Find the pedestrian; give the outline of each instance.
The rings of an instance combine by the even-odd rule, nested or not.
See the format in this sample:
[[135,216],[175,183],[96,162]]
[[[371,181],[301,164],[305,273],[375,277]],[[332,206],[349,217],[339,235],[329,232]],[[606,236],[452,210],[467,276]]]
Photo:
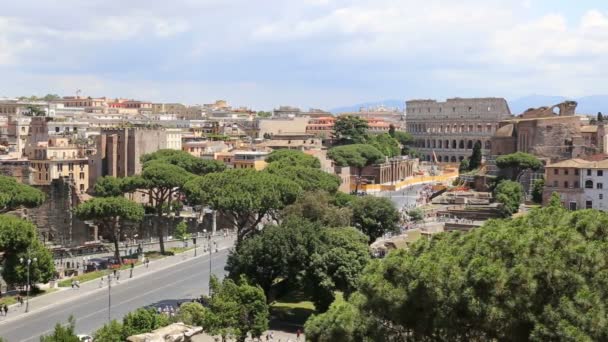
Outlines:
[[76,280],[75,282],[75,286],[79,289],[80,287],[79,280]]
[[119,282],[120,275],[120,271],[115,270],[115,274],[117,283]]
[[149,259],[147,256],[145,259],[146,268],[150,267],[149,266]]
[[104,286],[104,278],[103,275],[100,279],[99,288],[100,286],[100,288]]
[[71,288],[74,289],[75,289],[75,280],[72,280],[71,284]]
[[117,269],[114,269],[113,272],[115,279],[117,275]]
[[133,276],[134,263],[132,261],[130,268],[130,278],[134,277]]
[[7,317],[8,312],[8,308],[7,304],[4,304],[3,309],[5,317],[6,315]]
[[302,332],[301,333],[301,329],[298,328],[296,333],[297,341],[300,341],[300,336]]

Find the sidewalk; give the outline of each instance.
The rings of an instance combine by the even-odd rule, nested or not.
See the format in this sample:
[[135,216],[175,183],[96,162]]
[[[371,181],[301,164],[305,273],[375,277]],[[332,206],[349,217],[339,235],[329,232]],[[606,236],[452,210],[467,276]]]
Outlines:
[[[80,284],[79,289],[65,288],[60,288],[54,292],[30,299],[29,310],[31,312],[36,311],[58,304],[74,300],[87,295],[93,292],[100,290],[100,278]],[[194,249],[178,254],[151,261],[148,268],[144,265],[136,266],[133,270],[133,279],[137,278],[144,275],[160,271],[181,263],[190,260],[194,257]],[[26,306],[24,302],[23,306],[16,304],[10,306],[8,316],[0,316],[0,325],[27,315],[24,310]],[[217,242],[217,246],[218,250],[223,250],[231,248],[234,244],[235,238],[219,236],[211,240]],[[131,280],[129,277],[131,271],[127,269],[120,272],[120,284],[124,284]],[[198,244],[197,253],[197,258],[208,256],[209,252],[203,253],[203,244]],[[107,279],[106,277],[103,288],[107,288]],[[116,286],[115,281],[111,285]]]

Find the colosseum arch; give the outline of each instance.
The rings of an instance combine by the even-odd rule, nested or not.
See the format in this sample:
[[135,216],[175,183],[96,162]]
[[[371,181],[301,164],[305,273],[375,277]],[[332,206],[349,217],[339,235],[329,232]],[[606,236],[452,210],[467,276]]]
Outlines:
[[483,147],[487,150],[491,150],[491,140],[490,142],[489,140],[485,142],[485,147]]
[[459,145],[459,149],[464,149],[465,145],[463,140],[460,140]]
[[468,140],[467,143],[467,149],[472,149],[473,147],[473,142],[472,140]]

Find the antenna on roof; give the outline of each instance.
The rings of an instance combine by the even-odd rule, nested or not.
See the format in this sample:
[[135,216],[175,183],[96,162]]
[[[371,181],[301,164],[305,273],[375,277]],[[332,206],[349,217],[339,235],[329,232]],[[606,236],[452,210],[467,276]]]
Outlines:
[[79,97],[82,91],[79,89],[77,89],[76,92],[77,97]]

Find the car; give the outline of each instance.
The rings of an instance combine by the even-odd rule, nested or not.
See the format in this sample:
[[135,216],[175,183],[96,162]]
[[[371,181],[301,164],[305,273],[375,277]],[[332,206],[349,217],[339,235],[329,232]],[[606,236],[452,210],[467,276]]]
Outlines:
[[91,336],[83,334],[78,334],[77,337],[81,342],[93,342],[93,338]]

